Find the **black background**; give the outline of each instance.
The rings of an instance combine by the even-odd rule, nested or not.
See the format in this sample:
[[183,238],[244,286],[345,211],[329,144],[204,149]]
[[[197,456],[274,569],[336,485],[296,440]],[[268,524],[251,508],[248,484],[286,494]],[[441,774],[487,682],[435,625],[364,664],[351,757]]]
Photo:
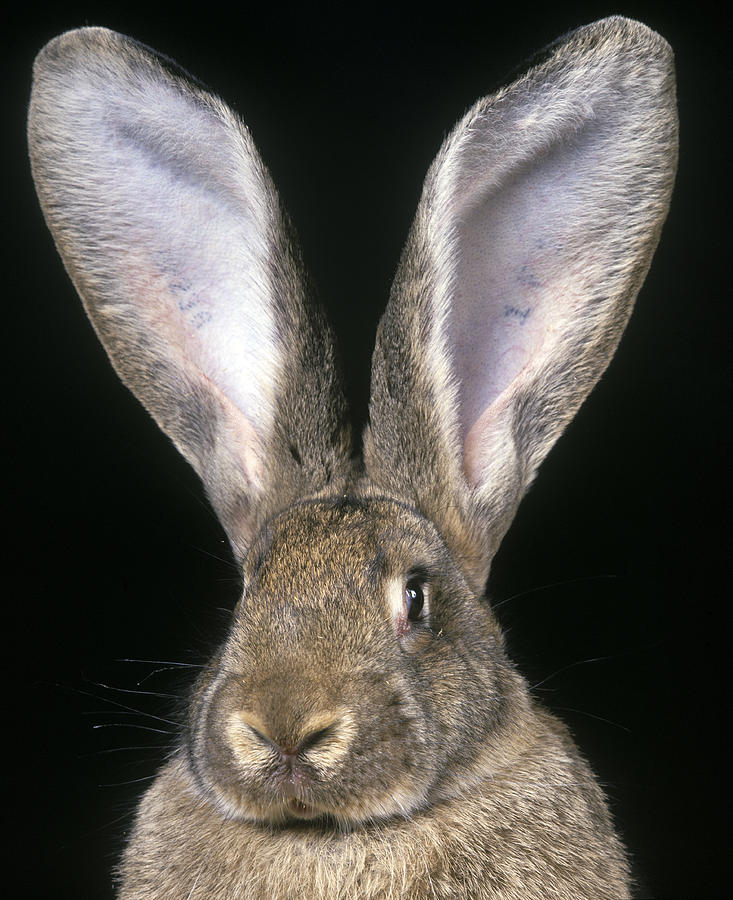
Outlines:
[[8,413],[6,488],[4,770],[10,858],[5,883],[21,878],[16,897],[109,898],[114,865],[138,795],[162,760],[181,716],[178,700],[127,691],[183,696],[194,670],[124,660],[159,660],[198,665],[222,633],[238,591],[224,539],[195,477],[112,372],[58,258],[33,194],[25,150],[25,115],[33,56],[48,39],[67,28],[99,23],[131,35],[176,59],[242,112],[296,225],[307,262],[340,335],[354,406],[363,417],[372,337],[429,163],[450,126],[476,98],[492,89],[524,58],[565,31],[615,11],[641,19],[664,34],[677,53],[681,131],[680,169],[670,217],[626,335],[607,373],[548,458],[495,562],[490,587],[515,657],[542,699],[567,720],[600,776],[651,897],[722,897],[729,881],[727,793],[729,707],[726,559],[728,518],[730,292],[727,279],[729,194],[727,173],[730,76],[722,23],[695,8],[639,3],[541,5],[446,4],[443,8],[270,6],[262,9],[89,3],[18,7],[5,25],[5,246],[9,249],[4,332]]

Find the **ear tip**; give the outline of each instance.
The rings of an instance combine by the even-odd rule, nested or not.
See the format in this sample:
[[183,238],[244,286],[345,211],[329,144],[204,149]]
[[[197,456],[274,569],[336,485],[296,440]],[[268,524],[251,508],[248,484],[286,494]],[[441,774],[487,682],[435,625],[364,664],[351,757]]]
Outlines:
[[[619,15],[614,15],[591,23],[568,33],[548,48],[549,54],[540,61],[558,73],[565,72],[571,80],[580,80],[588,85],[588,91],[609,100],[624,96],[630,101],[644,103],[656,109],[663,119],[676,118],[675,64],[673,51],[668,41],[652,28],[642,22]],[[539,71],[545,71],[540,64]]]
[[670,45],[664,37],[643,22],[620,15],[613,15],[578,29],[574,34],[581,38],[586,37],[595,44],[605,44],[611,49],[637,54],[655,59],[662,63],[673,64],[674,54]]
[[105,28],[97,27],[86,27],[70,30],[56,36],[46,43],[38,53],[33,64],[33,77],[28,116],[28,130],[32,152],[34,144],[34,136],[46,135],[49,130],[48,121],[56,121],[58,110],[68,95],[74,72],[84,68],[92,60],[101,58],[105,51],[120,40],[121,36]]
[[119,43],[122,36],[111,30],[100,26],[88,26],[66,31],[48,41],[36,56],[35,65],[36,70],[66,62],[88,49],[104,47],[108,47],[112,44]]

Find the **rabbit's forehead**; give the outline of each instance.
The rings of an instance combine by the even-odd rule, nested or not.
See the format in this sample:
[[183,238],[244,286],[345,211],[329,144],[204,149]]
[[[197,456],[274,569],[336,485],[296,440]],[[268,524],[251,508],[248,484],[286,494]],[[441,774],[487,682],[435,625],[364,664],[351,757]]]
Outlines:
[[357,588],[372,588],[387,578],[399,577],[414,568],[439,565],[447,559],[447,551],[434,526],[417,511],[391,500],[340,499],[336,501],[316,501],[298,504],[279,516],[264,528],[245,563],[245,578],[260,590],[284,591],[290,596],[304,594],[310,585],[318,591],[326,584]]

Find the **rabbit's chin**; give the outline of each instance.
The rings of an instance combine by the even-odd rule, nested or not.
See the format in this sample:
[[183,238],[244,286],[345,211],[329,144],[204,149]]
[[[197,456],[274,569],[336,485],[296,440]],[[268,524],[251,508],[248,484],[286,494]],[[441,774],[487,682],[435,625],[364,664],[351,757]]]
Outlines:
[[276,826],[283,827],[312,824],[345,831],[349,831],[378,822],[401,818],[408,818],[426,805],[427,799],[423,792],[398,788],[385,797],[369,796],[351,796],[344,802],[324,801],[314,796],[292,796],[292,791],[282,791],[264,801],[254,794],[218,785],[205,791],[207,799],[214,804],[225,819],[232,821],[240,821],[269,827]]

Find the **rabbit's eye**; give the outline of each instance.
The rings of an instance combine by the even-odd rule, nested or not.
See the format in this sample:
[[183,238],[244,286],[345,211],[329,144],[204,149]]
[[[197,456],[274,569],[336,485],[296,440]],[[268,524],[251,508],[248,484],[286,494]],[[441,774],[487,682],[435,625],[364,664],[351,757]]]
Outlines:
[[413,572],[404,580],[396,578],[390,584],[387,594],[394,632],[400,640],[405,639],[412,634],[429,634],[429,621],[431,597],[430,590],[430,581],[422,572],[418,573]]
[[407,611],[407,617],[409,621],[414,622],[421,620],[423,615],[423,611],[425,604],[425,594],[422,583],[416,578],[412,578],[405,586],[405,600]]

